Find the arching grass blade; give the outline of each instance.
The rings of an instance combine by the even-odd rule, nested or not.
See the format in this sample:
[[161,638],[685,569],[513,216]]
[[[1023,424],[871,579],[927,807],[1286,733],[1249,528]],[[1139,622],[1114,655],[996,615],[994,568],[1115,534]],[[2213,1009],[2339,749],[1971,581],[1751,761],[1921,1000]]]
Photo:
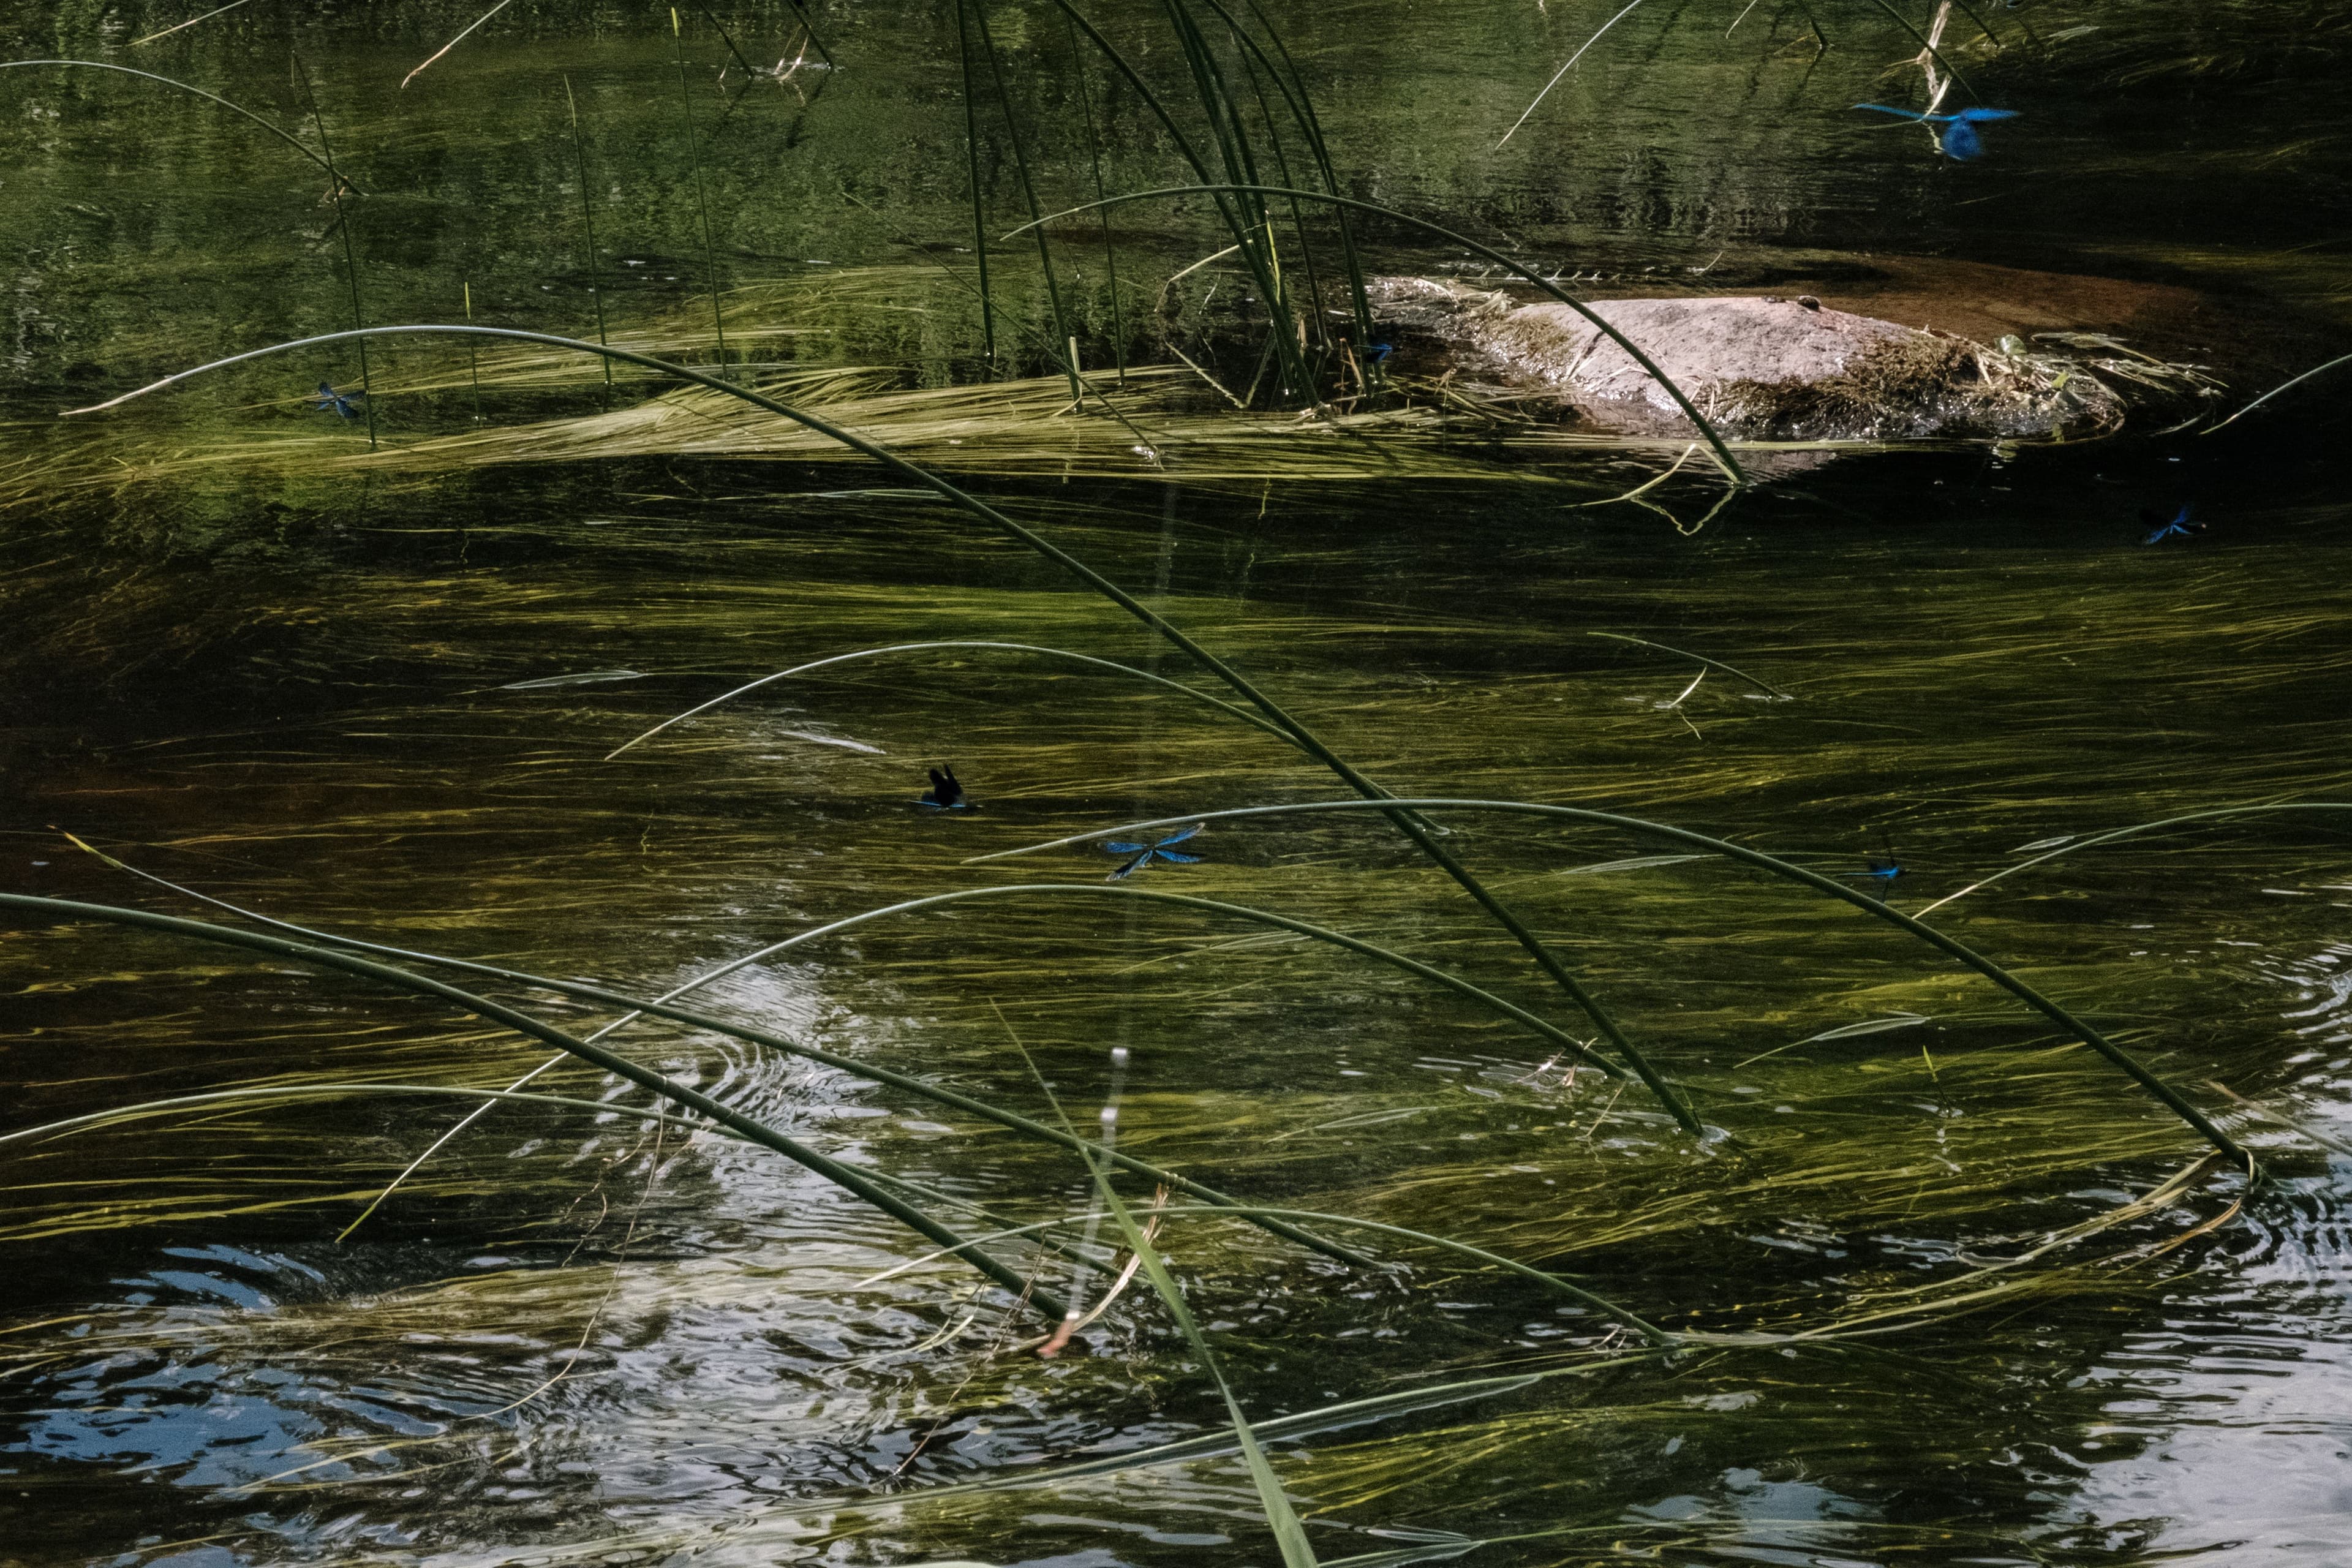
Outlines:
[[[769,1031],[678,1006],[666,999],[646,999],[607,988],[440,954],[395,947],[275,920],[131,867],[94,849],[90,852],[130,874],[208,905],[290,934],[347,949],[523,984],[575,999],[626,1008],[627,1016],[601,1032],[607,1034],[638,1016],[657,1016],[826,1066],[860,1080],[892,1087],[932,1102],[954,1108],[1038,1140],[1069,1148],[1065,1135],[1029,1118],[964,1093],[869,1062],[839,1056]],[[1107,1154],[1113,1163],[1204,1202],[1236,1208],[1240,1200],[1197,1181],[1119,1151]],[[1285,1239],[1356,1268],[1379,1268],[1374,1259],[1278,1222],[1266,1222],[1265,1228]],[[706,971],[672,992],[680,995],[757,962],[777,949],[772,946]],[[826,927],[786,940],[792,943],[815,939]],[[555,1066],[561,1052],[519,1082]]]
[[368,194],[355,184],[343,180],[331,161],[312,150],[289,132],[252,111],[220,96],[184,82],[153,73],[106,62],[63,58],[0,61],[0,69],[49,67],[75,68],[111,71],[155,82],[213,102],[247,120],[291,147],[334,178],[348,185],[354,195]]
[[303,944],[280,937],[140,910],[0,892],[0,907],[56,922],[89,921],[149,930],[192,941],[242,948],[365,979],[410,994],[433,997],[555,1047],[680,1106],[693,1110],[751,1141],[795,1162],[967,1260],[1004,1289],[1056,1321],[1066,1313],[1062,1303],[945,1226],[884,1191],[864,1175],[738,1110],[597,1045],[590,1044],[525,1013],[432,979],[346,952]]
[[[1843,883],[1758,850],[1687,829],[1608,812],[1534,803],[1480,799],[1398,797],[1392,805],[1424,812],[1470,811],[1542,816],[1606,826],[1705,849],[1800,883],[1856,907],[1931,945],[2001,986],[2116,1065],[2252,1177],[2260,1171],[2252,1157],[2200,1110],[2085,1023],[2006,969],[1947,935]],[[1379,808],[1383,803],[1344,801],[1240,808],[1121,824],[1061,839],[973,858],[965,863],[980,863],[1088,841],[1116,834],[1125,836],[1182,824]]]

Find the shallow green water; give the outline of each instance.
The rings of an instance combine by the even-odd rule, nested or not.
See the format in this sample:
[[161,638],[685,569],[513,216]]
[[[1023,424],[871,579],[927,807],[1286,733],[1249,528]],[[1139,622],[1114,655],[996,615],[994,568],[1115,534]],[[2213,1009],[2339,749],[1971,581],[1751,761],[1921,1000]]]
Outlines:
[[[1121,1148],[1255,1200],[1454,1237],[1580,1282],[1673,1330],[1848,1334],[1638,1354],[1606,1320],[1539,1287],[1396,1240],[1389,1277],[1343,1268],[1232,1223],[1171,1215],[1161,1237],[1254,1418],[1513,1375],[1275,1446],[1324,1560],[1489,1541],[1467,1563],[2330,1563],[2352,1546],[2345,1475],[2346,1166],[2308,1139],[2232,1114],[2273,1184],[2249,1195],[2227,1171],[2142,1211],[2202,1147],[2111,1068],[1965,971],[1830,900],[1654,841],[1468,814],[1443,816],[1454,849],[1561,949],[1713,1130],[1680,1135],[1666,1117],[1483,1008],[1314,942],[1107,896],[1005,897],[877,923],[740,972],[700,994],[713,1010],[1044,1117],[1017,1037],[1081,1124],[1115,1100]],[[1145,685],[1006,653],[914,652],[794,680],[611,761],[656,721],[754,676],[870,646],[984,638],[1081,650],[1192,679],[1128,617],[1027,554],[848,464],[692,458],[354,471],[325,460],[223,462],[167,480],[96,479],[106,452],[362,435],[300,405],[326,355],[198,385],[55,435],[47,416],[185,363],[344,323],[322,177],[215,110],[110,80],[8,71],[0,889],[226,918],[79,853],[57,830],[251,910],[639,994],[820,922],[946,889],[1022,880],[1101,886],[1097,851],[966,867],[967,857],[1126,820],[1346,794],[1271,738]],[[7,1144],[0,1303],[0,1563],[582,1562],[1171,1564],[1276,1561],[1257,1498],[1231,1456],[1053,1480],[1055,1463],[1223,1427],[1204,1374],[1139,1284],[1052,1361],[1009,1349],[1036,1328],[925,1243],[798,1167],[620,1114],[499,1110],[338,1243],[380,1187],[464,1112],[385,1093],[189,1111],[31,1148]],[[1465,439],[1477,479],[1187,481],[1029,474],[972,482],[1161,609],[1399,792],[1611,808],[1735,839],[1857,879],[1890,840],[1906,873],[1888,890],[1916,911],[2053,839],[2245,802],[2344,799],[2348,527],[2323,398],[2223,434],[1849,458],[1741,500],[1693,533],[1633,506],[1570,507],[1629,483],[1626,453],[1504,450]],[[2319,7],[2029,5],[1987,18],[2021,42],[1959,57],[1979,88],[2026,110],[1979,165],[1934,160],[1916,132],[1853,126],[1912,46],[1880,14],[1818,8],[1837,46],[1816,64],[1797,12],[1631,14],[1498,155],[1492,144],[1560,60],[1616,9],[1339,6],[1286,20],[1348,172],[1379,197],[1573,269],[1704,265],[1756,279],[1861,253],[1948,256],[2235,290],[2232,310],[2341,319],[2341,24]],[[677,121],[666,16],[551,6],[503,16],[402,92],[394,84],[473,16],[467,6],[330,12],[295,28],[267,1],[132,52],[181,12],[0,25],[13,54],[111,58],[200,82],[291,124],[299,45],[352,172],[370,320],[446,319],[469,280],[482,319],[572,333],[593,323],[560,74],[572,73],[606,204],[599,210],[614,328],[701,356],[693,182]],[[1942,907],[1938,928],[2014,966],[2217,1114],[2216,1081],[2341,1137],[2352,1088],[2352,849],[2341,816],[2244,817],[2084,850]],[[696,113],[724,129],[709,167],[723,282],[799,283],[811,262],[904,268],[904,295],[845,292],[791,356],[900,367],[909,385],[979,369],[976,315],[903,243],[964,244],[948,17],[838,5],[815,13],[844,70],[761,84],[730,109],[707,24],[687,33]],[[504,1087],[544,1052],[440,1006],[150,934],[15,921],[0,936],[9,1128],[166,1095],[352,1080]],[[1360,934],[1591,1033],[1526,959],[1392,832],[1360,815],[1217,826],[1128,885],[1275,910]],[[990,1207],[1006,1226],[1085,1212],[1082,1167],[960,1112],[681,1026],[634,1026],[631,1054],[839,1156]],[[441,389],[382,397],[391,443],[478,426],[447,350],[376,360]],[[1152,285],[1216,243],[1192,219],[1129,216],[1121,259]],[[482,423],[595,411],[601,382],[510,391],[493,378]],[[1165,149],[1114,101],[1113,188],[1169,183]],[[721,13],[763,64],[793,38],[782,9]],[[1046,13],[992,18],[1012,50],[1065,58]],[[921,811],[927,764],[950,763],[983,809]],[[2141,545],[2143,509],[2195,503],[2205,530]],[[1002,1245],[1044,1288],[1092,1297],[1067,1260]],[[583,1032],[608,1016],[527,989],[500,994]],[[1108,293],[1082,279],[1089,364],[1108,359]],[[639,1104],[592,1070],[538,1080],[557,1094]],[[1073,142],[1039,167],[1066,201],[1086,194]],[[1686,477],[1656,493],[1687,526],[1713,503]],[[1791,697],[1605,632],[1723,659]],[[1454,258],[1375,233],[1383,266]]]

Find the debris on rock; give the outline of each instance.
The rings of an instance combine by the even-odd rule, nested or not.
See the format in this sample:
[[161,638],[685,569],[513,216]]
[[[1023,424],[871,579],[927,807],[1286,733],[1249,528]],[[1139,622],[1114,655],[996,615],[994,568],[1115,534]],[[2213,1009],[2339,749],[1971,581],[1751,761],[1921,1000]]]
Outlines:
[[[1896,440],[1929,437],[2068,438],[2105,432],[2122,424],[2126,402],[2089,364],[2062,351],[2008,337],[1999,345],[1830,308],[1815,297],[1735,296],[1608,300],[1587,308],[1637,346],[1725,435],[1755,441]],[[1684,434],[1693,426],[1667,388],[1583,314],[1554,300],[1524,305],[1505,295],[1428,279],[1399,278],[1373,281],[1370,300],[1381,320],[1439,341],[1453,365],[1520,387],[1547,387],[1595,425],[1630,434]]]

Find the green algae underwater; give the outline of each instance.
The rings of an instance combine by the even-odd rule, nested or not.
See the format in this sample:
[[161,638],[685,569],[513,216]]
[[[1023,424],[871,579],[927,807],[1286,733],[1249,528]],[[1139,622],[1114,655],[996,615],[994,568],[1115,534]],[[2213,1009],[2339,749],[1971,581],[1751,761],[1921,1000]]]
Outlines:
[[[0,230],[13,279],[0,401],[0,1564],[1024,1563],[2330,1563],[2349,1551],[2352,847],[2341,383],[2315,375],[2352,330],[2346,19],[2324,5],[1644,5],[468,4],[242,4],[48,5],[0,21]],[[2203,367],[2098,440],[1784,445],[1614,437],[1385,342],[1356,289],[1374,274],[1506,283],[1498,255],[1577,298],[1697,290],[2105,311],[2082,355]],[[2018,113],[1965,161],[1853,102],[1925,103],[1927,83]],[[300,342],[70,418],[197,365]]]

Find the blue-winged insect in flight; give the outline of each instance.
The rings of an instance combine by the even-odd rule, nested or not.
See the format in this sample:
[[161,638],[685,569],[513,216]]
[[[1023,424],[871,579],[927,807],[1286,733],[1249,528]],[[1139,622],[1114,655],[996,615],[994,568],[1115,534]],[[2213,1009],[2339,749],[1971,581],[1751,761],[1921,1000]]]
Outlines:
[[1127,862],[1106,877],[1107,881],[1119,881],[1146,868],[1156,859],[1176,864],[1198,863],[1203,858],[1200,856],[1174,851],[1170,847],[1186,841],[1201,831],[1202,825],[1195,824],[1152,844],[1120,840],[1105,841],[1100,847],[1107,853],[1128,857]]
[[2185,503],[2168,522],[2164,521],[2158,512],[2144,509],[2140,514],[2142,521],[2152,526],[2142,541],[2143,545],[2155,545],[2174,535],[2186,539],[2204,525],[2189,522],[2193,505]]
[[2017,117],[2019,110],[1979,108],[1964,109],[1950,114],[1937,114],[1866,103],[1852,107],[1886,113],[1929,125],[1942,153],[1957,161],[1969,161],[1981,157],[1986,151],[1976,127],[1980,123]]
[[365,396],[364,392],[339,393],[329,383],[322,381],[318,384],[314,407],[318,412],[331,413],[345,420],[356,420],[363,417],[363,413],[352,400]]
[[1882,897],[1891,889],[1895,879],[1906,873],[1892,847],[1891,837],[1882,837],[1883,853],[1870,857],[1864,870],[1844,874],[1850,877],[1865,878],[1879,884],[1878,891]]

